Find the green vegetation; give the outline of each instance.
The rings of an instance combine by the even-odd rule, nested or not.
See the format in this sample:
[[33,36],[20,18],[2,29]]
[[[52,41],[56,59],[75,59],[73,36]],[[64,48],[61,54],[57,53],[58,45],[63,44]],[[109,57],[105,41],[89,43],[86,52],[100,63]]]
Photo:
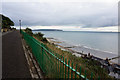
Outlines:
[[76,65],[76,63],[78,67],[77,68],[78,72],[81,66],[82,71],[81,75],[82,73],[84,76],[85,73],[85,69],[87,71],[87,75],[86,73],[88,79],[89,77],[90,79],[91,73],[92,71],[93,75],[93,78],[99,78],[97,77],[104,78],[111,78],[108,74],[106,70],[105,69],[100,67],[100,63],[97,61],[89,59],[85,59],[80,57],[76,57],[75,55],[71,55],[73,54],[67,51],[64,51],[59,48],[58,48],[54,45],[49,43],[45,43],[45,45],[50,49],[48,50],[55,54],[56,53],[60,55],[60,56],[64,56],[64,59],[65,57],[68,61],[69,59],[71,64],[73,61],[74,65],[73,66],[75,70]]
[[16,30],[16,28],[11,28],[12,30]]
[[25,32],[31,36],[33,36],[32,30],[30,28],[26,28],[25,31]]
[[25,31],[25,32],[31,36],[32,36],[39,40],[40,41],[45,42],[43,43],[47,43],[48,42],[46,38],[42,36],[44,36],[45,35],[39,32],[34,34],[33,34],[32,30],[30,28],[26,28]]
[[[3,28],[11,29],[10,25],[11,26],[14,26],[14,22],[9,18],[5,16],[0,14],[0,15],[2,18],[2,28],[5,29]],[[1,25],[0,24],[0,26],[1,26]]]
[[[66,61],[67,65],[69,60],[70,62],[70,66],[72,66],[71,64],[73,63],[73,67],[75,70],[76,66],[77,63],[78,68],[77,66],[77,71],[80,72],[80,67],[81,69],[81,73],[82,75],[86,75],[87,78],[90,79],[92,74],[90,73],[93,73],[93,77],[94,79],[98,79],[98,77],[102,78],[103,79],[109,79],[107,78],[114,79],[110,77],[105,69],[100,67],[100,63],[97,61],[89,59],[85,59],[80,57],[77,57],[71,53],[67,51],[64,51],[57,47],[55,46],[57,45],[52,44],[47,41],[48,42],[44,42],[47,40],[44,40],[43,34],[39,33],[33,34],[31,30],[29,29],[24,30],[30,35],[32,35],[35,39],[39,40],[40,44],[41,42],[43,46],[44,44],[44,47],[59,58],[59,59],[63,60],[63,56],[65,61],[66,58],[67,63]],[[63,75],[67,74],[69,70],[68,71],[68,67],[66,71],[64,70],[66,67],[63,65],[58,61],[49,55],[49,53],[47,54],[47,52],[43,50],[44,54],[44,63],[45,64],[44,66],[42,61],[41,63],[41,60],[43,57],[40,56],[43,56],[42,54],[40,55],[39,51],[40,52],[42,52],[41,49],[42,48],[38,46],[38,47],[32,44],[29,45],[33,46],[32,52],[34,52],[34,54],[37,53],[39,54],[36,54],[37,60],[40,61],[39,64],[40,62],[40,66],[42,66],[42,70],[44,70],[46,72],[45,77],[48,78],[58,78],[62,76],[59,75]],[[72,77],[70,71],[69,74],[70,72],[69,78],[71,78]],[[74,72],[73,77],[74,79],[75,77],[75,73]],[[78,79],[79,77],[80,76],[76,76]],[[57,69],[56,70],[56,66],[58,66]],[[55,72],[57,74],[52,74]],[[60,70],[58,70],[58,67],[59,67]],[[58,76],[59,71],[60,71],[60,73]],[[68,78],[68,75],[65,76]],[[32,41],[31,43],[33,43]],[[45,55],[46,53],[47,55]],[[63,66],[64,68],[63,70]],[[61,68],[62,67],[62,70]]]

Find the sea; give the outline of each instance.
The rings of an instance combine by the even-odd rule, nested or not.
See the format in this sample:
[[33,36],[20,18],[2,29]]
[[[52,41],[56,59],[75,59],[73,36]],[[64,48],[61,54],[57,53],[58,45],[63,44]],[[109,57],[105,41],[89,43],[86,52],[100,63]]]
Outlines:
[[[100,32],[84,31],[33,31],[33,33],[35,33],[40,32],[44,34],[44,37],[49,38],[54,38],[56,40],[62,42],[58,44],[65,47],[68,47],[75,46],[71,48],[73,50],[78,52],[82,52],[86,54],[89,53],[90,53],[95,56],[98,57],[103,58],[101,59],[110,58],[117,57],[118,55],[118,36],[120,33],[114,32]],[[116,60],[112,60],[113,62],[118,63],[118,59],[114,59]]]

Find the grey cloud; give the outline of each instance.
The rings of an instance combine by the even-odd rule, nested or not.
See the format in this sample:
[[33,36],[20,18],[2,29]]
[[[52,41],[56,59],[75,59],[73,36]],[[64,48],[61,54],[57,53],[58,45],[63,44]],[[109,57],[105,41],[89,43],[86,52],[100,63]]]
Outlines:
[[117,25],[117,11],[116,6],[112,7],[111,8],[112,4],[111,5],[107,5],[103,3],[89,3],[91,2],[85,3],[64,3],[66,2],[62,3],[31,3],[23,2],[25,3],[11,2],[4,2],[2,6],[2,13],[9,17],[14,21],[16,26],[19,25],[18,22],[19,19],[23,20],[22,21],[22,25],[27,26],[43,26],[62,25],[66,26],[70,25],[75,26],[80,26],[82,25],[84,27],[102,27]]

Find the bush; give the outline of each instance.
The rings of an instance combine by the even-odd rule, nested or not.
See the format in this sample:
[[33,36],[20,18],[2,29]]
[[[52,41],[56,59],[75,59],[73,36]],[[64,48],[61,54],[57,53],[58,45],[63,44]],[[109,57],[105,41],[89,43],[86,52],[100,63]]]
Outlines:
[[45,35],[39,32],[35,34],[34,35],[34,36],[41,37],[43,37]]
[[47,42],[48,42],[46,38],[42,37],[45,35],[40,32],[37,33],[33,35],[39,40],[46,43]]
[[16,30],[16,28],[11,28],[11,30]]
[[32,30],[30,28],[26,28],[25,31],[25,32],[31,36],[33,36],[37,38],[39,40],[46,43],[48,42],[46,38],[42,37],[45,35],[43,34],[40,32],[39,32],[35,34],[33,34]]
[[31,36],[33,36],[33,33],[31,29],[30,28],[26,28],[25,31],[25,32]]
[[47,42],[48,42],[46,38],[43,38],[42,41],[46,43]]

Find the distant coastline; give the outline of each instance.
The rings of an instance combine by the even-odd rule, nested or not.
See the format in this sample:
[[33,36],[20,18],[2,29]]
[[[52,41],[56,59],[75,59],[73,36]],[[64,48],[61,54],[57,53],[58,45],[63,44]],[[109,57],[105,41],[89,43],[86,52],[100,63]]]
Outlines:
[[64,30],[56,29],[35,29],[33,30],[31,31],[62,31]]
[[71,32],[76,32],[89,33],[120,33],[120,32],[107,31],[66,31],[59,29],[34,29],[31,31],[58,31]]
[[76,32],[89,33],[120,33],[120,32],[116,32],[108,31],[65,31],[68,32]]

